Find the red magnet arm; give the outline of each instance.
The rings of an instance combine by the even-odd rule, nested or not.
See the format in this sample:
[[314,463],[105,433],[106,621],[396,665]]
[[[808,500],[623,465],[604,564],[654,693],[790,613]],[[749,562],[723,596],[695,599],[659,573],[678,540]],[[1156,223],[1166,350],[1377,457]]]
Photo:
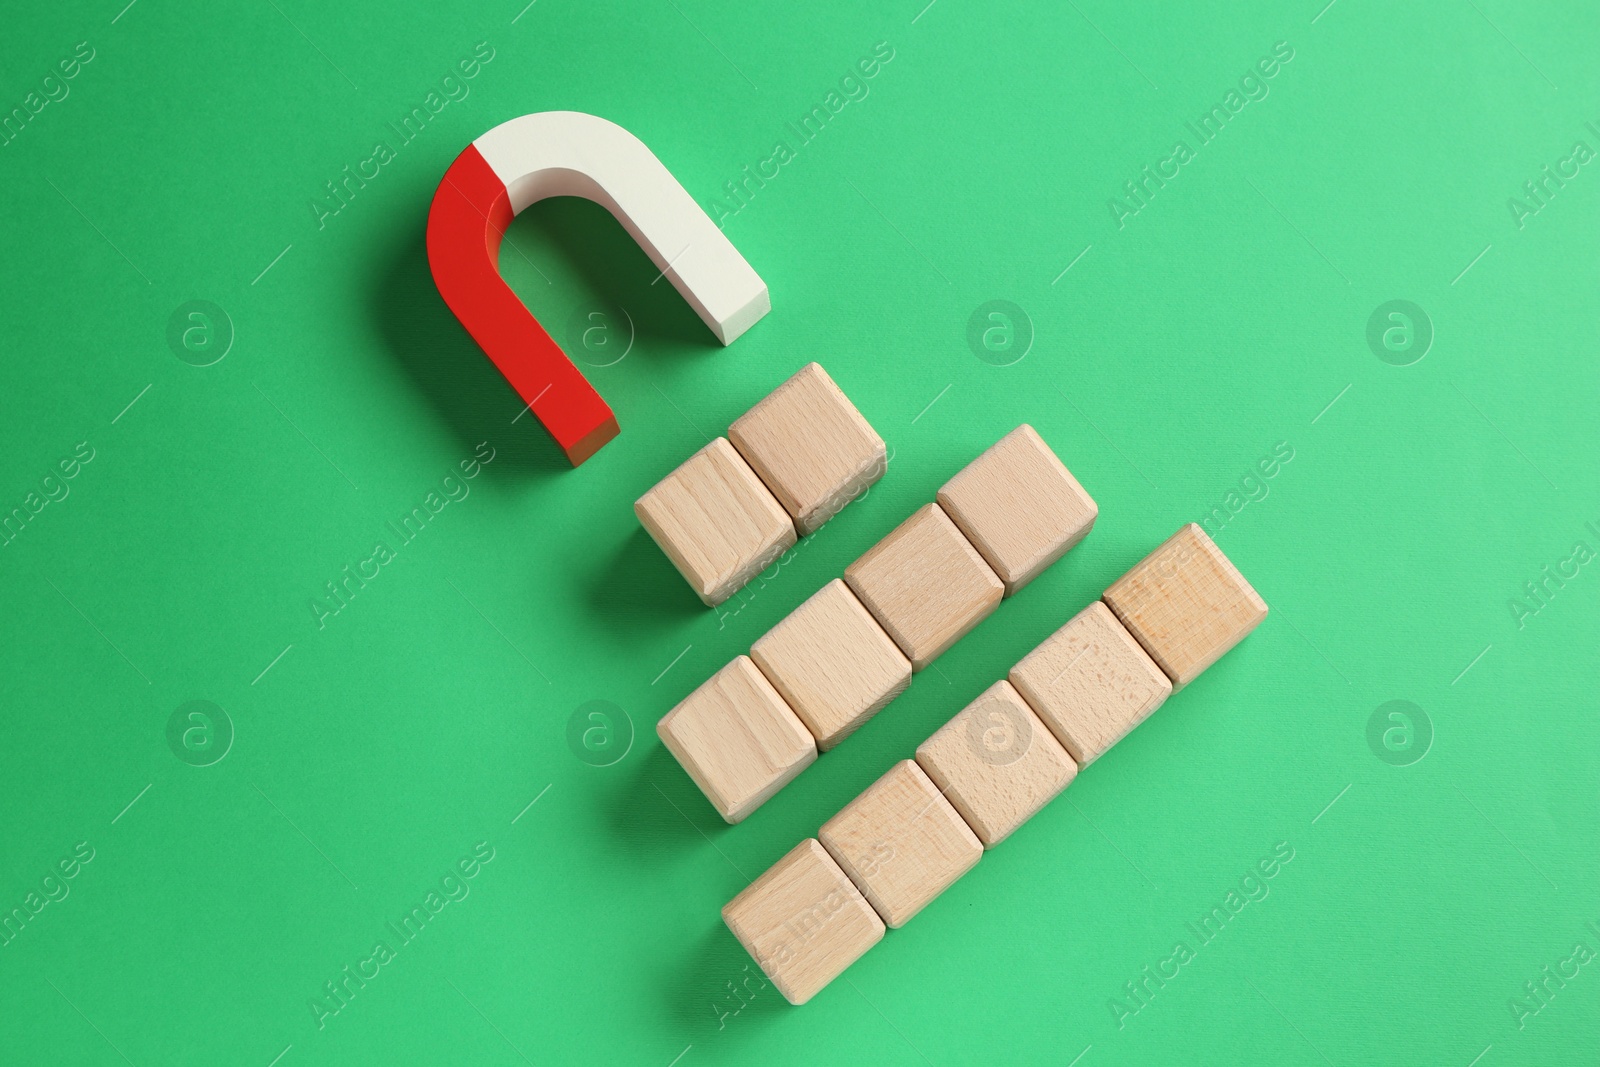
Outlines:
[[771,309],[766,285],[659,160],[629,131],[596,116],[573,112],[543,112],[508,120],[479,137],[452,162],[433,198],[427,226],[427,249],[434,280],[447,305],[577,466],[620,432],[614,413],[499,275],[497,252],[514,215],[545,196],[578,195],[606,206],[724,344],[729,344]]
[[500,276],[497,255],[505,232],[514,217],[508,191],[473,144],[469,145],[448,168],[431,205],[427,229],[427,251],[435,281],[446,304],[559,444],[576,467],[620,432],[614,413]]

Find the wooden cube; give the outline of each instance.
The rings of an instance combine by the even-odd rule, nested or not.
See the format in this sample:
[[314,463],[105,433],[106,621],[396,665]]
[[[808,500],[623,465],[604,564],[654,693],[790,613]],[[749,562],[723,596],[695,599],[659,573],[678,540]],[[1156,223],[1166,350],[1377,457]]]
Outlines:
[[1158,708],[1172,692],[1172,683],[1103,602],[1096,601],[1069,621],[1011,669],[1008,679],[1082,769],[1102,754]]
[[749,655],[814,736],[821,751],[830,750],[902,692],[911,680],[911,662],[843,582],[835,579],[803,603],[755,643]]
[[883,937],[885,926],[877,913],[817,840],[813,838],[803,841],[759,877],[722,909],[723,921],[791,1004],[804,1004]]
[[846,569],[844,580],[910,660],[914,670],[919,672],[992,612],[1002,599],[1004,584],[936,502],[919,510]]
[[706,605],[719,605],[796,542],[796,532],[787,512],[726,438],[716,438],[638,499],[634,507],[640,521]]
[[882,476],[886,469],[885,443],[818,363],[810,363],[731,425],[728,437],[793,518],[801,536],[809,535]]
[[937,493],[938,502],[1005,584],[1005,596],[1013,595],[1085,537],[1097,519],[1097,505],[1030,425],[1024,424],[1004,437],[947,482]]
[[982,842],[915,761],[904,759],[825,824],[817,837],[890,928],[899,928],[979,861],[984,851]]
[[657,729],[659,737],[727,822],[738,823],[817,759],[814,738],[747,655],[738,657],[700,686],[660,720]]
[[1245,637],[1267,616],[1268,606],[1199,525],[1190,522],[1105,591],[1102,599],[1172,681],[1174,690],[1181,689]]
[[996,846],[1069,784],[1078,771],[1074,761],[1008,681],[997,682],[916,749],[917,762],[976,833],[987,849]]

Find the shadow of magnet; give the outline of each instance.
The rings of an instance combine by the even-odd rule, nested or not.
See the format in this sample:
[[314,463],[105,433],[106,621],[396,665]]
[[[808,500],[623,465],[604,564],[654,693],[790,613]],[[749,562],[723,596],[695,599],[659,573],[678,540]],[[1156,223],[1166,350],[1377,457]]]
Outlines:
[[613,122],[585,113],[554,111],[526,115],[498,125],[473,141],[448,168],[430,206],[426,241],[431,273],[446,304],[577,466],[620,432],[612,410],[498,274],[498,254],[503,235],[517,213],[547,196],[579,196],[601,204],[614,215],[724,345],[730,344],[771,309],[767,286],[675,178],[639,139]]

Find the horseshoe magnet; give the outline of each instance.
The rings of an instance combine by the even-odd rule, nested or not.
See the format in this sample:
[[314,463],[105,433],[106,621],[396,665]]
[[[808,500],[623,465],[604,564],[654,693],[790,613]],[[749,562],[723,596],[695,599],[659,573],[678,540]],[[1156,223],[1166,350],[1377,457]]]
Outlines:
[[578,112],[553,111],[527,115],[504,122],[474,140],[447,169],[430,206],[426,242],[432,276],[446,304],[555,439],[576,467],[620,432],[613,411],[499,275],[497,259],[502,238],[516,213],[549,196],[580,196],[608,208],[725,346],[770,311],[770,296],[763,281],[669,171],[637,137],[608,120]]

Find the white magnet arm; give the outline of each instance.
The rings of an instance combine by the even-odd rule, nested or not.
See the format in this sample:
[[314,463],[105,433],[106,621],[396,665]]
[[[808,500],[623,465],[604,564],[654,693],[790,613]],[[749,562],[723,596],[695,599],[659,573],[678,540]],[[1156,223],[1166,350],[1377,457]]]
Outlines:
[[613,122],[585,113],[553,111],[526,115],[500,124],[473,141],[476,148],[507,190],[513,214],[548,196],[579,196],[606,206],[726,346],[771,310],[767,286],[677,180],[638,138]]

